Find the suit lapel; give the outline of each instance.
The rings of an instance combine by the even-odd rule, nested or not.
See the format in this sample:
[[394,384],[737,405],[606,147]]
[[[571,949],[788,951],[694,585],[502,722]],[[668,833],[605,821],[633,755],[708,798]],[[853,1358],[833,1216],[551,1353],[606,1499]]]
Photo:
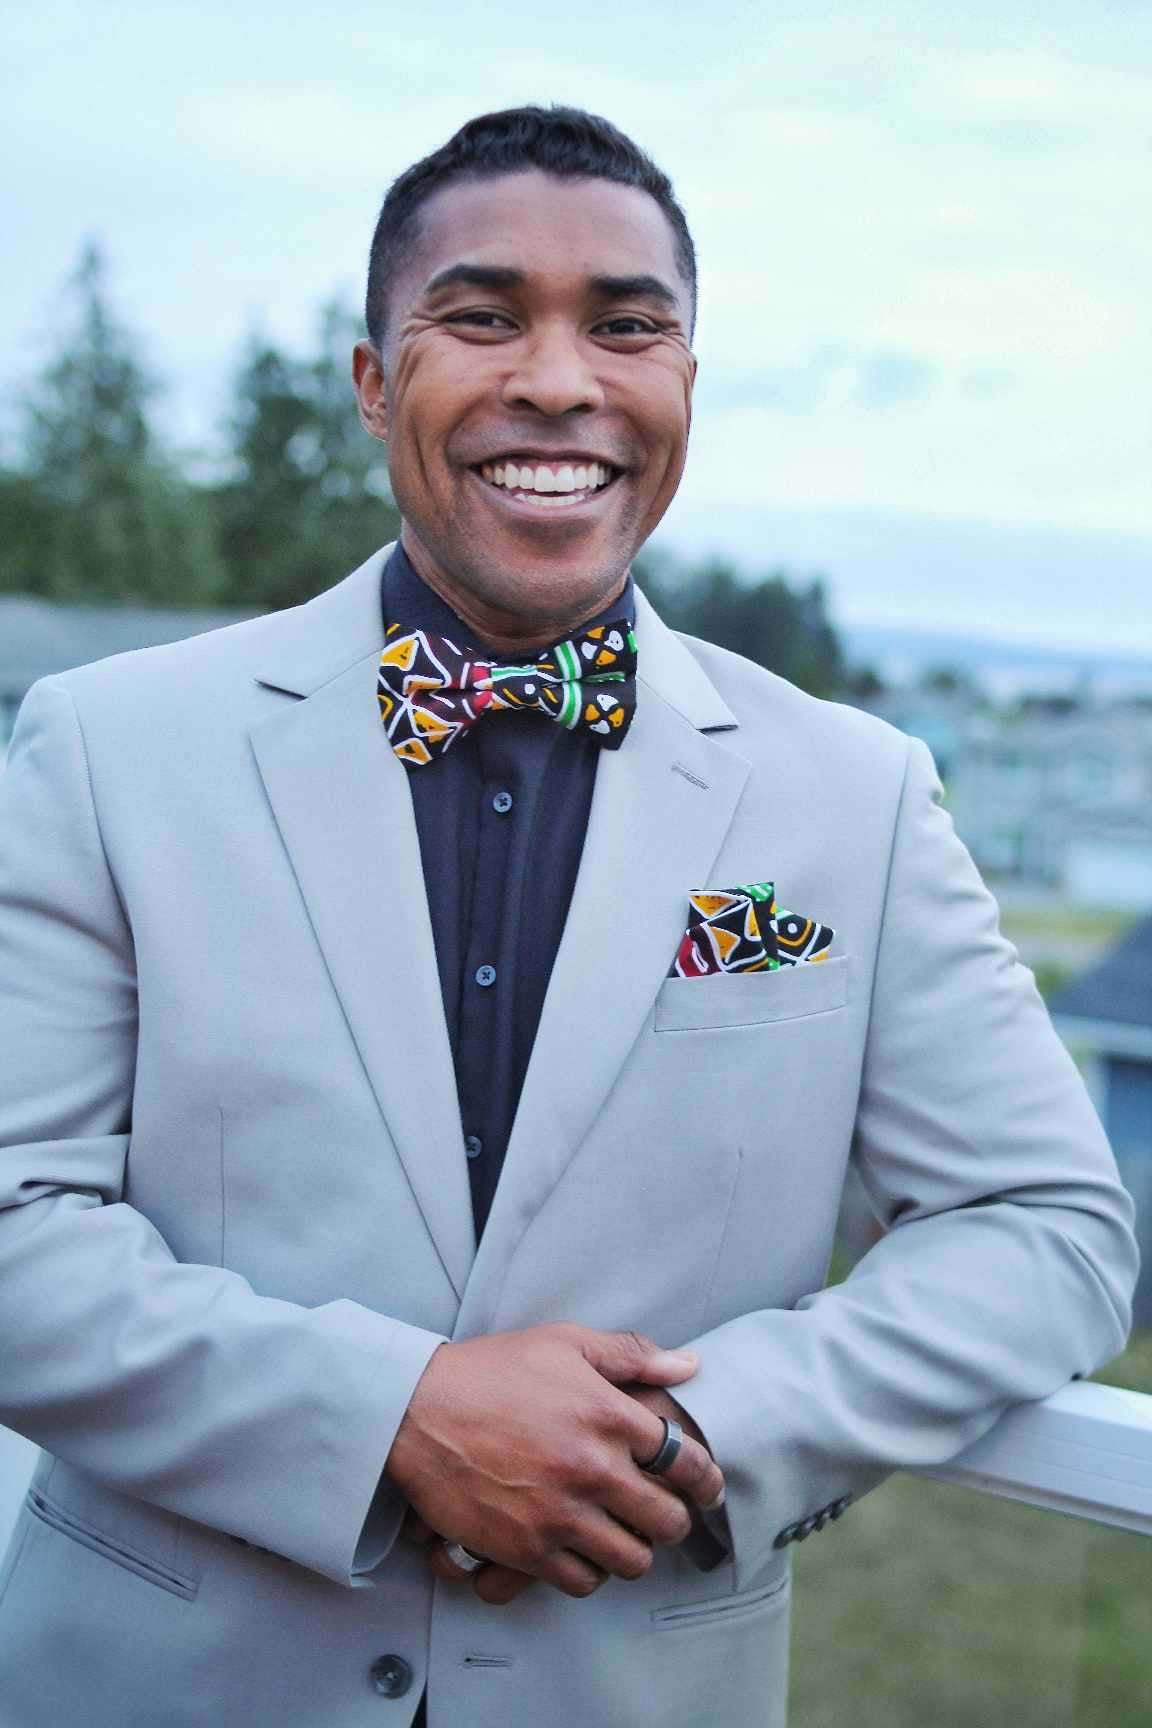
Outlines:
[[266,658],[260,681],[304,696],[254,727],[252,740],[262,778],[321,950],[368,1077],[449,1279],[459,1295],[464,1289],[474,1253],[474,1227],[451,1058],[407,774],[388,748],[373,698],[381,630],[378,587],[382,554],[337,589],[295,614],[282,615],[280,640]]
[[733,817],[750,765],[699,727],[732,728],[737,722],[688,651],[638,594],[637,630],[642,672],[635,721],[621,750],[601,755],[579,872],[495,1199],[481,1241],[457,1328],[464,1335],[488,1328],[511,1254],[588,1132],[649,1012],[685,925],[688,892],[705,884]]
[[653,1004],[684,926],[687,893],[708,881],[751,769],[727,741],[709,735],[738,724],[691,653],[636,594],[641,673],[636,717],[623,749],[601,755],[581,863],[497,1192],[478,1253],[450,1051],[407,773],[388,749],[373,698],[382,636],[378,585],[387,547],[342,583],[307,606],[257,622],[260,682],[296,698],[252,729],[257,763],[311,922],[364,1067],[448,1277],[462,1299],[460,1334],[485,1330],[512,1254],[590,1128]]

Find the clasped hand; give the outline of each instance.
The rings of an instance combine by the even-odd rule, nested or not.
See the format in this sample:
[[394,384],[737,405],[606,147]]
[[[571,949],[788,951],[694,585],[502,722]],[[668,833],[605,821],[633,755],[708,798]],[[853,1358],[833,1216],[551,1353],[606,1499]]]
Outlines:
[[[491,1603],[507,1603],[537,1578],[576,1598],[590,1595],[610,1575],[638,1579],[652,1564],[652,1544],[678,1544],[692,1524],[686,1501],[711,1511],[723,1501],[723,1477],[694,1426],[663,1389],[692,1377],[698,1363],[691,1352],[666,1352],[638,1333],[598,1331],[572,1323],[550,1323],[439,1346],[432,1356],[394,1439],[385,1470],[411,1504],[407,1534],[453,1540],[491,1561],[471,1579],[478,1596]],[[664,1432],[660,1414],[675,1415],[686,1431],[683,1446],[671,1469],[657,1478],[639,1468],[660,1447]],[[443,1578],[460,1578],[437,1541],[429,1550],[432,1565]]]

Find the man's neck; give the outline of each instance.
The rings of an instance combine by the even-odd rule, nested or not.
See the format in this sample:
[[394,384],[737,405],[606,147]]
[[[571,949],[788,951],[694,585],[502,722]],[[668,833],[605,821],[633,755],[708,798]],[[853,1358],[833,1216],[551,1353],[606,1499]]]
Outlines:
[[509,612],[476,599],[446,578],[405,523],[401,533],[401,545],[415,574],[455,613],[478,641],[510,660],[525,658],[538,649],[563,639],[597,616],[622,595],[627,587],[629,573],[626,568],[613,587],[581,609],[564,613],[527,617]]

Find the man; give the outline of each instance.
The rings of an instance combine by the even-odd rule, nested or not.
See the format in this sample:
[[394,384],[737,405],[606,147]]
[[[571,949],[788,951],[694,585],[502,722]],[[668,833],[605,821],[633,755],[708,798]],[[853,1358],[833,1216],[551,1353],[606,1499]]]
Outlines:
[[[1041,1397],[1122,1347],[1135,1268],[1130,1207],[1083,1091],[944,814],[925,749],[859,713],[812,701],[745,660],[668,632],[630,582],[629,565],[676,492],[693,393],[694,253],[668,182],[621,133],[579,111],[527,109],[477,120],[395,183],[377,226],[356,384],[364,424],[387,443],[403,538],[307,607],[44,682],[29,697],[12,749],[0,816],[0,951],[3,955],[2,1418],[45,1448],[9,1554],[0,1629],[3,1728],[291,1728],[537,1724],[780,1725],[784,1722],[790,1550],[896,1467],[946,1459],[1017,1400]],[[888,1232],[844,1284],[821,1290],[850,1155]]]

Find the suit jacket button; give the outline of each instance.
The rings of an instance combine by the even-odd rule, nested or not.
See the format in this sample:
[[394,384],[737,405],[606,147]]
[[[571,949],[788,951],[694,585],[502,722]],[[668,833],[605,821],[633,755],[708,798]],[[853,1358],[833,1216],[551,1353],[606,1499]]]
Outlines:
[[373,1661],[369,1671],[370,1680],[376,1692],[382,1696],[390,1698],[400,1698],[410,1689],[413,1676],[410,1664],[403,1658],[394,1654],[386,1654]]

